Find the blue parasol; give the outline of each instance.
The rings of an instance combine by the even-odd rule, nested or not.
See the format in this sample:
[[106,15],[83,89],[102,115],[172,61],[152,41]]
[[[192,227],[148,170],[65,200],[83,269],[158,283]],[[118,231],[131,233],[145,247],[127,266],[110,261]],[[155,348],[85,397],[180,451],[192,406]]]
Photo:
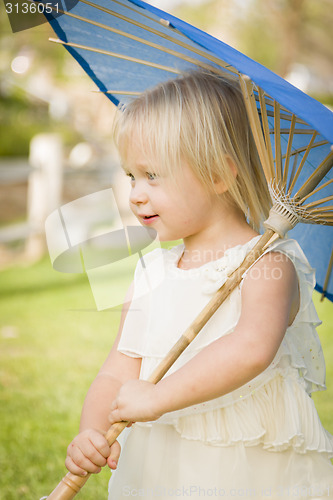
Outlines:
[[[266,68],[224,43],[167,13],[139,0],[80,0],[70,11],[58,10],[52,14],[45,14],[58,38],[50,40],[64,45],[98,87],[115,105],[124,104],[149,88],[184,71],[200,67],[234,74],[239,76],[249,109],[250,119],[254,128],[254,136],[258,130],[257,145],[267,180],[270,184],[274,202],[281,197],[281,191],[287,192],[290,203],[288,210],[293,212],[297,219],[289,228],[289,236],[298,240],[310,263],[316,270],[316,289],[333,301],[333,281],[330,277],[332,265],[332,183],[332,172],[333,154],[331,148],[333,141],[333,115],[331,111]],[[317,184],[312,179],[318,175],[322,176]]]

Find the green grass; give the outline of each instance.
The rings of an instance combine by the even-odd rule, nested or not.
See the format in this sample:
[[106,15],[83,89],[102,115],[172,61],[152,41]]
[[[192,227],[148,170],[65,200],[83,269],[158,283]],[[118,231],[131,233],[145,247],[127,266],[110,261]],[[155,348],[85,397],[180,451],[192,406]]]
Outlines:
[[[0,273],[0,472],[0,491],[2,500],[35,500],[50,493],[65,473],[64,460],[68,443],[77,432],[82,403],[89,385],[112,345],[119,324],[119,308],[97,313],[89,282],[83,275],[66,275],[53,270],[46,259],[32,266],[9,269]],[[329,390],[325,393],[315,394],[315,400],[319,413],[326,428],[333,434],[333,365],[332,306],[328,301],[320,303],[316,294],[315,299],[319,314],[324,323],[318,330],[322,341],[327,363],[327,383]],[[107,468],[99,475],[91,477],[78,497],[83,500],[100,500],[107,498],[107,487],[109,472]],[[120,289],[125,277],[120,275],[118,279]]]
[[325,428],[333,435],[333,308],[332,303],[326,299],[322,302],[320,302],[320,295],[316,292],[314,295],[314,301],[319,317],[323,323],[317,329],[322,345],[326,363],[326,379],[327,391],[314,393],[313,398],[322,422]]
[[[11,269],[0,273],[0,443],[0,495],[3,500],[36,499],[51,492],[65,472],[64,461],[67,445],[77,432],[82,403],[86,392],[99,367],[104,360],[113,342],[119,322],[119,309],[105,312],[97,312],[88,281],[83,275],[66,275],[53,271],[47,259],[31,267]],[[80,494],[81,499],[102,499],[107,497],[107,484],[109,473],[107,469],[101,475],[92,477]]]

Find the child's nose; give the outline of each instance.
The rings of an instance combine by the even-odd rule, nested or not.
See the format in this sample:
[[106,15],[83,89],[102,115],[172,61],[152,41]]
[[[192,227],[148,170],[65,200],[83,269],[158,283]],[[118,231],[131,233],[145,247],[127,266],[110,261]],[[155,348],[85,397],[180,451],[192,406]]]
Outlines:
[[145,203],[148,201],[148,197],[146,191],[139,181],[135,186],[133,186],[131,190],[129,199],[131,203],[136,205]]

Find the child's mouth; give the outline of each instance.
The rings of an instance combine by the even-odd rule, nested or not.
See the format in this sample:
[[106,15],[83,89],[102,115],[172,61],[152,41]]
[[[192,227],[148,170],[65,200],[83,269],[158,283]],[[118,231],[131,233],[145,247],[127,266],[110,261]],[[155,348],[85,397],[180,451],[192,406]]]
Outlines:
[[152,215],[145,215],[141,217],[142,220],[144,224],[150,224],[156,221],[159,216],[156,214]]

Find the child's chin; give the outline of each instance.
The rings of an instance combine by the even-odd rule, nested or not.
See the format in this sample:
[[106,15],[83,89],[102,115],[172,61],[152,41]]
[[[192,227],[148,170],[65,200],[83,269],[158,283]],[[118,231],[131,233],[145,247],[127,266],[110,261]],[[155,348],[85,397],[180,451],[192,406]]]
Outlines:
[[158,232],[157,230],[157,240],[160,242],[164,242],[169,243],[171,242],[175,244],[179,242],[180,238],[175,237],[174,235],[166,234],[162,232]]

